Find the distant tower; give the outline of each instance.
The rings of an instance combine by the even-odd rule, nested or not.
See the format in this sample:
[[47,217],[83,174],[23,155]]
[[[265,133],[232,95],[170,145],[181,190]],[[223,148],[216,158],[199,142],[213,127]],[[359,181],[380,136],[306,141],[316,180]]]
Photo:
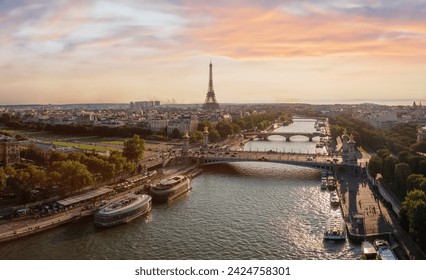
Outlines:
[[189,148],[189,136],[187,131],[186,131],[183,137],[182,155],[184,157],[188,156]]
[[352,133],[350,136],[350,138],[347,144],[348,146],[348,163],[351,164],[356,164],[357,162],[356,151],[355,146],[356,142],[354,141],[354,137]]
[[205,101],[202,108],[205,109],[219,109],[219,105],[216,100],[215,93],[213,87],[212,67],[212,64],[210,60],[209,69],[209,83],[207,95]]
[[208,128],[207,125],[204,129],[203,136],[203,148],[207,148],[208,146],[208,137],[209,135]]
[[354,165],[357,164],[357,160],[356,153],[355,144],[354,138],[352,134],[349,136],[345,130],[342,136],[342,160],[344,164]]
[[348,162],[349,154],[349,146],[348,148],[349,137],[347,133],[346,129],[345,129],[341,138],[342,138],[342,159],[343,163],[347,163]]

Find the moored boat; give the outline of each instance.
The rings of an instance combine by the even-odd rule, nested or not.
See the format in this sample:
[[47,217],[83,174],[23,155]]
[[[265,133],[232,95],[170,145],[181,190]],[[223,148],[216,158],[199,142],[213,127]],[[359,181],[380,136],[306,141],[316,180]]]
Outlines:
[[134,219],[142,215],[147,213],[151,210],[152,204],[152,200],[150,196],[146,195],[137,195],[133,194],[125,197],[117,201],[108,204],[97,212],[95,213],[94,218],[94,222],[96,226],[105,227],[109,227],[129,222]]
[[336,184],[335,180],[333,176],[328,176],[327,179],[327,188],[331,190],[336,189]]
[[332,206],[338,206],[340,201],[336,191],[332,191],[330,194],[330,202]]
[[326,177],[322,177],[321,180],[321,189],[327,189],[327,178]]
[[324,239],[327,240],[345,240],[346,238],[346,229],[345,224],[343,220],[340,216],[336,215],[334,215],[329,218],[326,224],[326,226],[324,234]]
[[374,246],[368,241],[363,241],[361,245],[361,254],[362,254],[361,258],[367,260],[376,259],[377,252]]
[[190,180],[188,177],[181,175],[176,176],[162,180],[157,184],[151,187],[150,192],[153,198],[154,202],[167,202],[171,201],[180,196],[186,193],[190,190]]
[[397,260],[397,258],[390,247],[388,242],[386,240],[380,239],[376,239],[374,242],[374,247],[377,251],[377,259],[382,260]]

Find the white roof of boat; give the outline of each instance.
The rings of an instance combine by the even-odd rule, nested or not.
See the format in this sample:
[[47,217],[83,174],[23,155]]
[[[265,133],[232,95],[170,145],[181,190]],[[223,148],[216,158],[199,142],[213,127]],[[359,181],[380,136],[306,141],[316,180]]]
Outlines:
[[148,202],[151,198],[150,196],[146,195],[128,195],[114,202],[113,202],[100,210],[99,213],[106,214],[110,214],[125,210],[133,206],[138,203],[144,203]]
[[396,258],[394,254],[391,249],[385,248],[379,248],[379,253],[382,260],[396,260]]
[[176,183],[184,177],[183,175],[179,175],[175,176],[171,177],[173,178],[168,178],[160,181],[161,184],[172,184]]

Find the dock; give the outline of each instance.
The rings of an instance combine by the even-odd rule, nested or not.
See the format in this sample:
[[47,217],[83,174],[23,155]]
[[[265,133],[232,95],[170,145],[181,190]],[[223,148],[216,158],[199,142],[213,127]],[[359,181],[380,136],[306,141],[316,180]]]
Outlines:
[[346,221],[348,236],[351,240],[360,242],[367,239],[384,238],[388,238],[394,231],[395,227],[387,209],[375,194],[368,182],[367,178],[361,177],[358,175],[341,174],[337,176],[337,188],[340,198],[340,204],[345,222]]

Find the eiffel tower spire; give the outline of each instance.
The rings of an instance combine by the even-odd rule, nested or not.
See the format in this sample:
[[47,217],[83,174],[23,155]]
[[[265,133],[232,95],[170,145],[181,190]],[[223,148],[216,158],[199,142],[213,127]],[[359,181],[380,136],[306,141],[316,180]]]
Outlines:
[[210,59],[209,70],[209,81],[208,90],[205,101],[202,108],[205,109],[219,109],[219,105],[216,100],[215,93],[213,87],[213,81],[212,68],[213,66]]

